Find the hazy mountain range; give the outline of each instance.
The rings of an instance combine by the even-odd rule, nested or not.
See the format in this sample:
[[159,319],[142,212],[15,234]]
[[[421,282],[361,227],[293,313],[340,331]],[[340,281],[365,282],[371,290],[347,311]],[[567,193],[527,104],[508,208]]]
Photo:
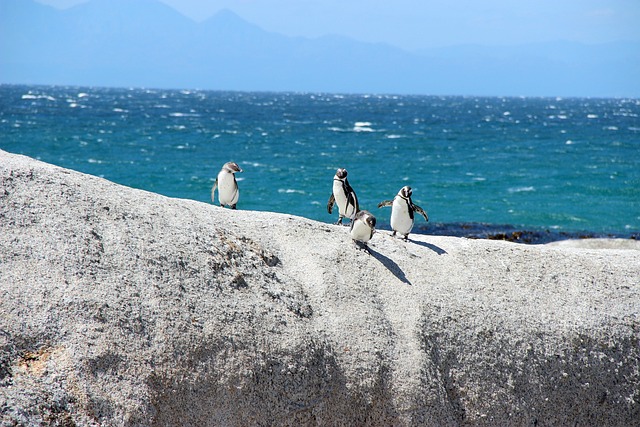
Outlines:
[[238,90],[471,95],[640,97],[640,43],[625,42],[595,45],[560,42],[507,47],[467,45],[410,52],[389,45],[365,43],[339,36],[328,36],[317,38],[290,37],[267,31],[245,21],[229,10],[221,11],[206,21],[197,23],[156,0],[93,0],[63,11],[28,0],[0,0],[0,83],[12,83]]

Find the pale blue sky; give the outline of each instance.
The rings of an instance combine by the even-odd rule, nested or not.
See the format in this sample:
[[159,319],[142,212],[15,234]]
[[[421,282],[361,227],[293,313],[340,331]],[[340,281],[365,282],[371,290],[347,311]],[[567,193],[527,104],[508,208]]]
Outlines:
[[[459,44],[510,45],[525,43],[564,40],[591,44],[615,41],[640,41],[640,0],[449,0],[445,1],[421,0],[166,0],[159,0],[196,21],[203,21],[225,7],[232,10],[246,20],[267,30],[291,36],[316,37],[329,34],[338,34],[369,42],[383,42],[407,49],[448,46]],[[88,0],[36,0],[62,9]]]

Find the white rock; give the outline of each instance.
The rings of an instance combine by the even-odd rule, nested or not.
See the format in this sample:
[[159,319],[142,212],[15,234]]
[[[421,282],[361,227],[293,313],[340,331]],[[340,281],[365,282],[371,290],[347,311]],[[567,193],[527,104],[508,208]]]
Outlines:
[[640,418],[640,263],[637,250],[588,250],[414,234],[408,243],[379,231],[369,243],[370,255],[351,246],[347,228],[280,214],[229,210],[188,200],[171,199],[0,151],[0,414],[3,425],[250,425],[637,425]]

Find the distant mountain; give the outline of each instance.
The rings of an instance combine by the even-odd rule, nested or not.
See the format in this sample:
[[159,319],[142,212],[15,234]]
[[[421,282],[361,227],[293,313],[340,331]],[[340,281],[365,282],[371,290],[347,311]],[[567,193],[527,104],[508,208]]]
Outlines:
[[345,37],[331,36],[316,38],[289,37],[267,31],[245,21],[229,10],[224,10],[202,23],[196,23],[156,0],[93,0],[66,10],[59,10],[28,0],[0,0],[0,83],[10,83],[243,90],[389,93],[551,96],[614,96],[640,97],[640,43],[619,43],[591,46],[563,42],[511,47],[460,46],[411,52],[383,44],[362,43]]

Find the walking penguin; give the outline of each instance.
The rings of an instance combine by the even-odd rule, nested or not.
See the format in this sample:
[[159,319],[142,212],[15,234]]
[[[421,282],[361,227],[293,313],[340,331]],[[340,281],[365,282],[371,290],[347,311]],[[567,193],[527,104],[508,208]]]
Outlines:
[[424,217],[426,221],[429,221],[427,213],[420,207],[414,204],[411,199],[412,191],[411,187],[407,186],[403,186],[399,191],[393,200],[387,200],[378,204],[378,208],[386,206],[392,206],[391,218],[390,222],[394,237],[397,232],[404,235],[404,241],[408,240],[408,236],[411,231],[414,224],[414,217],[415,211]]

